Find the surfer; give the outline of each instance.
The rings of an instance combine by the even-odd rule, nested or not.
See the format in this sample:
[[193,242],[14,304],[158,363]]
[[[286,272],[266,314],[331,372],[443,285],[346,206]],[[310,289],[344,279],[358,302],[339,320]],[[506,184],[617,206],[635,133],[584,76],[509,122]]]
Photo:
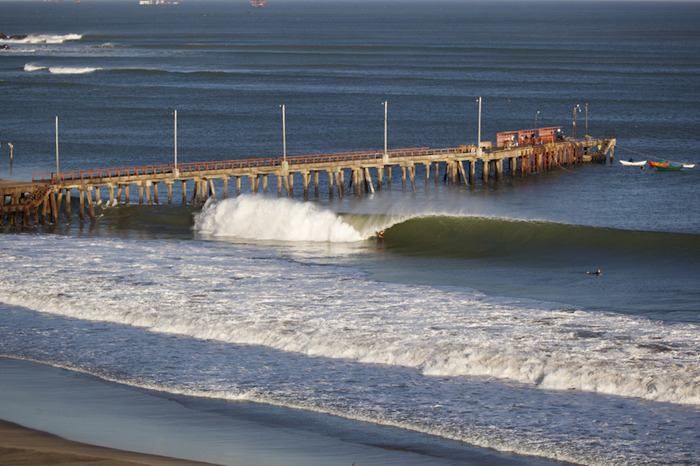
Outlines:
[[585,272],[590,275],[602,276],[602,273],[600,269],[597,270],[593,272],[589,271]]
[[384,239],[385,230],[381,230],[376,233],[377,238],[380,239]]

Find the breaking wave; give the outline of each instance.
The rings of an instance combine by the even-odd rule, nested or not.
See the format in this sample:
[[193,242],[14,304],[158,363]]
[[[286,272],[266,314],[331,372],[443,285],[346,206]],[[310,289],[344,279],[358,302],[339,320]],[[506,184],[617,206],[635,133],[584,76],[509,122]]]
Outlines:
[[195,231],[206,235],[256,240],[326,242],[355,242],[366,238],[351,225],[347,223],[337,214],[329,210],[325,210],[314,204],[286,199],[269,199],[253,196],[240,196],[240,197],[207,204],[195,218]]
[[69,41],[77,41],[83,38],[83,34],[69,34],[61,35],[39,34],[32,34],[24,36],[17,36],[9,37],[0,41],[3,42],[29,44],[60,44]]
[[51,67],[47,70],[52,74],[85,74],[90,73],[101,70],[103,68],[84,67]]

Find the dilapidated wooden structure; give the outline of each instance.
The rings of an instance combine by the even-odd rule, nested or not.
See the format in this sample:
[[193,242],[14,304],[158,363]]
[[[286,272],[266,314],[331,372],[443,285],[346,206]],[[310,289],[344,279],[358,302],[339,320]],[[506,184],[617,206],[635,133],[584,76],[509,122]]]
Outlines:
[[[409,181],[415,189],[417,167],[422,166],[426,184],[433,175],[436,182],[475,184],[479,173],[484,183],[503,180],[504,172],[510,176],[522,176],[567,165],[595,162],[603,163],[614,158],[615,139],[560,140],[552,133],[516,145],[506,144],[492,148],[489,142],[481,146],[467,145],[441,149],[416,148],[313,155],[143,166],[136,167],[41,173],[35,174],[32,182],[0,182],[0,226],[26,226],[34,222],[57,221],[61,210],[70,219],[72,192],[76,191],[79,201],[78,214],[80,218],[90,217],[95,219],[95,204],[104,201],[112,205],[119,202],[132,203],[130,188],[138,189],[138,203],[159,204],[159,187],[164,185],[167,192],[167,203],[173,203],[173,184],[181,183],[182,203],[201,203],[211,196],[217,196],[214,180],[220,186],[222,198],[229,197],[229,183],[235,183],[236,196],[242,192],[242,180],[248,178],[250,193],[267,192],[269,176],[275,177],[278,195],[309,197],[312,182],[315,196],[319,196],[320,177],[325,171],[329,195],[363,194],[391,187],[393,169],[400,169],[403,187]],[[302,189],[294,190],[295,177],[301,180]]]

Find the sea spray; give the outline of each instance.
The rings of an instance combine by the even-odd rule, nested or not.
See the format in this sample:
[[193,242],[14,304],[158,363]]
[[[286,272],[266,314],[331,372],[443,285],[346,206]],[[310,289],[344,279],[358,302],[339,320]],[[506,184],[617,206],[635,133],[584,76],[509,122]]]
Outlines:
[[269,199],[253,196],[241,196],[237,198],[208,203],[195,218],[195,231],[206,235],[234,237],[244,239],[260,240],[326,242],[351,242],[362,241],[365,237],[335,213],[321,208],[314,204],[286,199]]

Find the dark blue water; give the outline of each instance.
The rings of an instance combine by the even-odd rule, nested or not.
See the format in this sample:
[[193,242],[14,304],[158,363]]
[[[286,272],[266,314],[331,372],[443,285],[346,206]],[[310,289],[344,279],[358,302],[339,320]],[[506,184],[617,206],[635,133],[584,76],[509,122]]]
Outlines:
[[[25,357],[94,372],[106,378],[175,393],[220,393],[221,399],[249,399],[401,427],[491,448],[587,463],[697,462],[698,442],[690,426],[697,425],[700,243],[700,167],[667,173],[620,166],[618,159],[700,161],[700,6],[696,3],[561,2],[270,2],[260,10],[244,2],[185,2],[173,8],[86,0],[82,3],[0,2],[0,32],[31,35],[0,52],[0,101],[4,115],[0,135],[0,178],[30,180],[33,173],[55,171],[55,117],[59,116],[60,170],[172,163],[174,110],[178,111],[178,161],[183,162],[278,156],[282,154],[282,103],[285,107],[288,155],[383,149],[384,101],[388,102],[388,147],[450,147],[477,142],[478,97],[483,97],[482,140],[495,140],[495,132],[543,126],[562,126],[568,136],[585,136],[618,138],[614,164],[574,167],[470,187],[425,183],[419,166],[417,187],[402,187],[395,169],[392,189],[371,196],[328,199],[323,175],[319,197],[305,203],[278,200],[276,191],[207,206],[201,218],[193,206],[100,206],[96,222],[73,221],[21,234],[7,230],[0,237],[0,256],[4,269],[0,295],[13,317],[4,317],[2,354]],[[179,334],[166,354],[149,354],[148,363],[129,344],[110,346],[107,358],[97,338],[84,338],[87,322],[103,322],[104,328],[87,332],[162,346],[161,333]],[[31,336],[32,346],[15,338],[45,327],[62,329]],[[275,368],[262,375],[249,372],[263,359]],[[388,228],[385,243],[366,239],[379,228]],[[241,363],[215,372],[236,353]],[[8,141],[14,143],[14,164],[10,167]],[[602,268],[601,278],[584,273]]]

